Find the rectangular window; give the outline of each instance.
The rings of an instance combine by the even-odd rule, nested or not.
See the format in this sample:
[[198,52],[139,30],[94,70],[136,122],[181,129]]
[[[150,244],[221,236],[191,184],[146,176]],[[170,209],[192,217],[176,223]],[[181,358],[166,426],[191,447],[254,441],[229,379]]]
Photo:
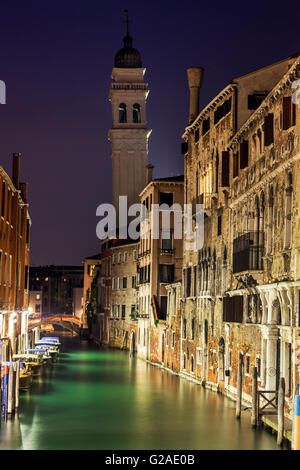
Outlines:
[[122,253],[119,253],[119,263],[121,263],[122,259]]
[[35,311],[36,313],[40,313],[40,304],[36,304],[35,307]]
[[164,283],[169,283],[174,281],[174,265],[160,264],[159,267],[159,282]]
[[123,304],[122,307],[122,319],[125,319],[126,311],[126,305]]
[[118,276],[117,281],[117,289],[120,289],[120,279]]
[[273,113],[269,113],[269,114],[265,116],[264,121],[264,129],[265,139],[264,137],[265,146],[267,147],[273,143],[274,141],[274,117]]
[[167,296],[160,296],[160,309],[159,313],[160,319],[164,319],[166,318],[167,310]]
[[217,232],[218,236],[220,236],[222,232],[222,215],[219,215],[217,221],[218,219],[218,227]]
[[191,321],[191,340],[194,340],[195,334],[195,321],[194,317]]
[[161,237],[161,241],[162,251],[170,251],[172,248],[172,232],[169,230],[162,230]]
[[116,289],[115,288],[115,278],[112,278],[112,290]]
[[187,334],[186,324],[187,322],[185,318],[183,320],[183,339],[186,339],[186,332]]
[[136,288],[136,276],[134,276],[136,275],[132,276],[132,288]]
[[225,101],[222,105],[218,106],[215,112],[214,113],[214,124],[217,124],[219,121],[221,119],[231,111],[231,97]]
[[127,277],[123,277],[123,289],[126,289],[127,287]]
[[186,154],[188,151],[188,141],[184,141],[186,142],[182,142],[181,145],[181,152],[182,154]]
[[233,153],[233,178],[237,177],[239,173],[239,153],[235,153],[234,155]]
[[127,262],[127,252],[124,252],[124,262]]
[[243,169],[247,167],[248,165],[248,140],[244,140],[240,145],[240,169]]
[[172,331],[172,348],[176,347],[175,346],[175,333],[176,332]]
[[137,255],[135,254],[137,253],[135,249],[133,252],[133,259],[136,260],[137,259]]
[[185,270],[186,272],[185,281],[186,279],[185,285],[186,293],[186,297],[190,297],[191,295],[191,267],[190,267]]
[[295,110],[295,105],[292,101],[291,96],[289,96],[283,98],[282,111],[282,129],[285,130],[289,129],[290,127],[295,125],[295,115],[296,117]]
[[229,185],[229,152],[227,151],[223,151],[222,154],[222,187],[228,187]]
[[243,321],[243,296],[235,296],[231,297],[223,297],[223,321],[226,322],[233,322],[242,323]]
[[252,110],[256,110],[260,105],[262,103],[266,96],[266,93],[253,93],[252,95],[248,95],[248,109]]

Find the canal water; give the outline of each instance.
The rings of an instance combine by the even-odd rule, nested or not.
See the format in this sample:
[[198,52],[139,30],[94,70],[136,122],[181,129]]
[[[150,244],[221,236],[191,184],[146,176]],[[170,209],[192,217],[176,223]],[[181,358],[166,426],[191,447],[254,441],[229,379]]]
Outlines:
[[63,350],[59,362],[46,369],[41,377],[36,380],[30,391],[21,393],[19,414],[0,426],[0,449],[48,450],[65,449],[80,449],[84,450],[101,449],[113,450],[117,449],[144,450],[174,449],[178,450],[191,449],[277,449],[276,438],[264,429],[251,430],[250,413],[244,412],[240,422],[235,419],[235,403],[215,393],[137,359],[130,359],[126,352],[111,350],[102,350],[97,346],[87,342],[81,342],[75,338],[63,338]]

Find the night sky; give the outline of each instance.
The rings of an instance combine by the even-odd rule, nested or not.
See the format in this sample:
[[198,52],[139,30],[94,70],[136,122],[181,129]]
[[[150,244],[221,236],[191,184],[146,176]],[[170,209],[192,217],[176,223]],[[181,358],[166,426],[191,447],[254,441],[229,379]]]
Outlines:
[[80,264],[83,258],[99,252],[99,241],[96,237],[96,208],[101,202],[111,202],[111,170],[110,145],[106,137],[111,124],[111,108],[108,98],[111,71],[115,54],[121,48],[124,35],[123,10],[127,8],[133,21],[130,29],[134,46],[140,51],[150,89],[147,111],[149,128],[153,129],[149,144],[149,161],[155,165],[154,176],[161,177],[183,173],[183,160],[180,150],[181,136],[188,119],[188,94],[186,67],[200,65],[206,69],[201,92],[202,107],[233,78],[265,65],[282,59],[300,50],[299,2],[289,2],[278,7],[275,2],[191,2],[101,1],[87,1],[1,1],[0,18],[0,79],[7,83],[7,105],[0,105],[0,163],[11,176],[11,153],[22,152],[21,181],[29,182],[29,199],[32,222],[31,251],[31,264]]

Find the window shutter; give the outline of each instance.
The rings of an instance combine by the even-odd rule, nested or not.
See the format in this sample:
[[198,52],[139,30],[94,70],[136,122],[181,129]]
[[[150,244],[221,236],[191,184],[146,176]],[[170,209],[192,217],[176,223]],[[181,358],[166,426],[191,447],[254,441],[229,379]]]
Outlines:
[[186,154],[188,151],[188,142],[182,142],[181,145],[181,152],[182,154]]
[[240,145],[240,169],[243,169],[247,167],[248,165],[248,140],[244,140]]
[[233,178],[237,177],[239,172],[239,153],[235,153],[234,155],[233,153]]
[[264,123],[265,144],[265,146],[269,146],[274,140],[274,131],[273,124],[274,118],[273,113],[269,113],[269,114],[265,116]]
[[233,322],[242,323],[243,321],[243,296],[235,296],[231,297],[223,297],[223,321],[226,322]]
[[290,128],[291,126],[291,115],[292,117],[291,108],[291,98],[290,96],[288,97],[284,97],[283,100],[283,130],[286,130]]
[[222,154],[222,187],[228,187],[229,185],[229,152],[227,151],[223,151]]

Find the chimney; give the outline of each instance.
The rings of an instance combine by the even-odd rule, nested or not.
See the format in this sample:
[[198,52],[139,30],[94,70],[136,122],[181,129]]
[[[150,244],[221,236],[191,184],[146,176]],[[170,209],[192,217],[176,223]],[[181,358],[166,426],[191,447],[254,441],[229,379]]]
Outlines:
[[155,166],[151,164],[147,164],[146,167],[146,184],[150,183],[152,180],[152,171],[154,167]]
[[21,196],[23,200],[23,202],[27,203],[28,197],[28,183],[24,182],[22,182],[18,185],[20,186]]
[[199,112],[199,101],[200,89],[202,82],[204,71],[203,67],[187,67],[188,83],[190,91],[190,98],[189,121],[189,125],[193,122],[197,116]]
[[20,161],[21,153],[13,153],[13,164],[12,177],[12,181],[14,185],[17,190],[19,189],[19,185],[20,169]]

